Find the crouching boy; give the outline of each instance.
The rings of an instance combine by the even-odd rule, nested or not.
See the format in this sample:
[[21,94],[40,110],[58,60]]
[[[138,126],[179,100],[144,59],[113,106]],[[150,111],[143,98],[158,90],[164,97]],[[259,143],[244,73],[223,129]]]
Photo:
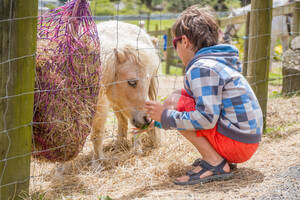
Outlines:
[[213,15],[207,9],[199,8],[195,5],[185,10],[177,19],[172,28],[172,33],[174,38],[173,45],[186,68],[184,80],[184,88],[180,91],[176,91],[168,97],[164,105],[154,101],[150,101],[146,102],[145,108],[150,117],[154,120],[156,125],[160,126],[164,129],[176,129],[190,142],[194,145],[201,155],[202,159],[197,159],[194,163],[195,168],[187,173],[183,176],[176,179],[175,184],[183,185],[202,183],[211,181],[228,179],[232,177],[230,166],[234,167],[233,163],[242,163],[250,159],[257,149],[260,141],[263,128],[263,119],[262,112],[257,99],[248,82],[241,74],[241,65],[239,58],[238,50],[232,45],[219,44],[221,32]]

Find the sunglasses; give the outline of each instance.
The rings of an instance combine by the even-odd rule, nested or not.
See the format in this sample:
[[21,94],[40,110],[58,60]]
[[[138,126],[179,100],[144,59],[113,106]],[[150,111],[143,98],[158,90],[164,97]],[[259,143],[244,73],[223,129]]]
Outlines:
[[181,40],[182,40],[182,36],[179,36],[173,39],[173,45],[176,50],[177,47],[177,42]]

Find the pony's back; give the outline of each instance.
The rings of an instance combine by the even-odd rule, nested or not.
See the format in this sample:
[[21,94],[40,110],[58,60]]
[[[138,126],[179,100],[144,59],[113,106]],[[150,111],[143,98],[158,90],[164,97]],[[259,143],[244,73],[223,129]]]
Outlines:
[[126,45],[131,45],[135,47],[138,49],[144,46],[151,47],[149,48],[154,48],[154,46],[149,35],[142,29],[139,27],[135,25],[122,22],[118,21],[106,21],[108,22],[104,22],[97,25],[98,34],[99,34],[101,50],[107,51],[108,50],[116,48],[123,48],[125,44]]

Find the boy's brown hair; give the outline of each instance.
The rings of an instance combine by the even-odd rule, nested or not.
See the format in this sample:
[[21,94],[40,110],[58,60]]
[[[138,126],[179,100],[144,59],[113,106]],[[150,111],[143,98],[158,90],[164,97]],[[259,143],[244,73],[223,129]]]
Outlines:
[[172,31],[173,35],[177,37],[184,35],[188,38],[193,45],[192,50],[197,51],[202,48],[211,46],[215,45],[219,43],[220,35],[221,31],[217,23],[216,18],[211,8],[207,7],[201,8],[197,5],[193,5],[182,12],[175,22],[172,27]]

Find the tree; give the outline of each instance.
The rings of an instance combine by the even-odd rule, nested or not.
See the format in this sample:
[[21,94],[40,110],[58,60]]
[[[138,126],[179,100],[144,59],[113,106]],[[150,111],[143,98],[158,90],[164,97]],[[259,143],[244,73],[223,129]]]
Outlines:
[[69,0],[59,0],[59,2],[63,4]]
[[226,0],[168,0],[168,7],[167,9],[172,12],[181,12],[190,6],[196,4],[200,5],[201,7],[210,6],[216,10],[217,11],[224,11],[228,10],[228,8],[226,4]]
[[251,3],[251,0],[239,0],[241,1],[241,5],[242,7],[247,5]]
[[115,15],[115,7],[113,3],[108,0],[91,0],[90,3],[91,10],[93,14],[94,15],[98,16],[105,15]]
[[152,7],[152,0],[141,0],[142,3],[146,5],[147,8],[151,9]]

